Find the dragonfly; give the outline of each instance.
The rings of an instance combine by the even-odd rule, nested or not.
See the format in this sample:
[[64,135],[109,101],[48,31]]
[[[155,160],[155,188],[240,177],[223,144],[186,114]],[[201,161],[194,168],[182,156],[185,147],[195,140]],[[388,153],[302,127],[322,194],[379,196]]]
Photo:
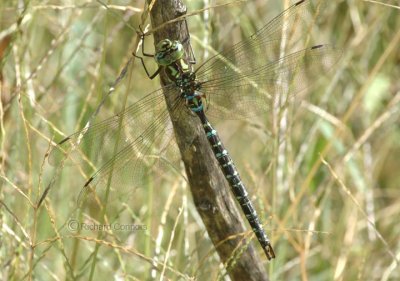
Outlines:
[[[173,112],[179,112],[191,118],[195,117],[200,120],[210,147],[221,170],[266,256],[270,260],[275,258],[275,253],[233,160],[224,145],[216,130],[209,121],[208,116],[223,118],[249,117],[271,110],[277,99],[285,95],[288,100],[309,86],[309,77],[314,79],[327,73],[340,58],[342,51],[329,44],[308,45],[303,36],[311,34],[311,30],[322,9],[323,2],[302,0],[289,7],[258,30],[248,38],[213,56],[192,71],[195,61],[186,57],[184,43],[166,38],[156,44],[155,54],[146,54],[142,43],[142,55],[153,57],[158,66],[157,72],[150,74],[141,56],[136,55],[141,61],[148,76],[152,79],[162,72],[168,77],[168,84],[157,90],[150,93],[112,117],[100,122],[87,125],[81,130],[61,140],[50,154],[49,161],[58,166],[66,156],[71,162],[86,163],[96,171],[87,178],[80,192],[78,201],[81,206],[93,201],[102,206],[115,194],[124,199],[128,198],[132,186],[142,186],[150,168],[159,162],[160,158],[154,156],[161,151],[168,151],[174,141],[168,136],[171,131],[171,123],[170,116],[166,107],[164,95],[174,97],[169,110]],[[100,168],[96,168],[100,162]]]

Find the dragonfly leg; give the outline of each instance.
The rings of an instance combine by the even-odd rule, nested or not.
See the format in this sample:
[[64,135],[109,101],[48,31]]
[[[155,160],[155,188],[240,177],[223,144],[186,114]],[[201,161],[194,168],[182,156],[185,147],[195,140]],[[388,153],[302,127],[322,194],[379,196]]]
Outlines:
[[[142,56],[138,56],[135,52],[132,52],[132,55],[140,60],[145,71],[150,80],[156,77],[159,73],[161,69],[160,67],[152,74],[151,75],[146,66]],[[143,56],[150,57],[154,57],[154,54],[146,53],[145,50],[144,46],[145,40],[145,36],[146,36],[140,25],[139,26],[139,30],[141,30],[137,32],[140,37],[140,39],[142,43],[142,52]]]
[[145,50],[144,46],[145,44],[145,37],[146,35],[141,26],[140,24],[139,26],[139,30],[141,30],[137,32],[138,36],[140,36],[140,39],[142,43],[142,54],[147,57],[154,57],[154,54],[146,53]]
[[150,80],[151,79],[152,79],[156,77],[159,73],[161,69],[161,67],[157,67],[159,68],[152,74],[151,75],[147,68],[143,59],[143,57],[139,56],[138,56],[134,53],[132,53],[133,56],[139,59],[140,59],[141,62],[144,69],[146,73]]

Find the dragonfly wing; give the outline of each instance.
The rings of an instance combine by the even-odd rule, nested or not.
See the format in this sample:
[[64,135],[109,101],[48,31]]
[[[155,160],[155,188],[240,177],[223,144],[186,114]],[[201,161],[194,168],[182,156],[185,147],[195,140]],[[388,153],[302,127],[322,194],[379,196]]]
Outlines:
[[228,68],[224,76],[219,78],[203,82],[201,89],[205,93],[209,100],[210,107],[207,113],[211,116],[233,119],[240,117],[248,118],[269,110],[278,97],[285,96],[288,100],[292,99],[294,95],[305,89],[319,78],[324,76],[340,58],[342,51],[330,45],[318,45],[291,54],[272,62],[261,65],[247,72],[237,71],[232,68]]
[[285,89],[289,87],[292,95],[297,92],[307,87],[307,80],[301,81],[300,76],[317,74],[312,78],[323,76],[325,71],[331,67],[339,58],[341,51],[330,46],[324,45],[314,49],[307,48],[313,41],[313,28],[316,24],[317,19],[320,18],[326,1],[314,0],[302,0],[291,6],[269,22],[250,37],[213,56],[196,70],[196,78],[203,83],[203,90],[209,99],[210,105],[208,114],[229,118],[248,117],[268,110],[268,104],[265,104],[265,92],[269,93],[268,102]]
[[105,202],[109,202],[107,209],[117,203],[120,207],[123,202],[127,202],[135,187],[140,187],[146,180],[146,175],[155,170],[159,170],[159,163],[163,153],[174,153],[172,157],[168,156],[169,160],[179,158],[179,153],[173,141],[173,132],[168,112],[165,105],[163,90],[167,94],[175,94],[177,98],[173,109],[178,111],[182,104],[181,99],[177,96],[175,87],[168,87],[153,92],[130,106],[124,111],[110,118],[87,127],[63,140],[54,148],[49,157],[50,163],[54,165],[66,165],[70,163],[82,173],[84,180],[79,191],[72,191],[79,195],[78,201],[79,207],[90,207],[98,210],[105,206]]
[[231,47],[213,56],[196,70],[196,75],[199,80],[205,81],[223,78],[226,74],[227,69],[232,68],[238,68],[244,72],[249,72],[253,69],[275,61],[288,54],[288,51],[292,52],[304,49],[310,45],[311,36],[313,29],[316,25],[316,20],[321,17],[321,12],[326,1],[316,0],[312,1],[308,0],[302,0],[291,6],[261,28],[248,38],[235,44]]
[[148,125],[151,118],[156,111],[163,107],[163,94],[161,89],[147,95],[137,102],[129,106],[123,111],[103,121],[92,124],[88,124],[81,130],[61,140],[51,151],[49,157],[49,163],[54,166],[65,165],[79,165],[85,162],[96,171],[98,163],[104,163],[104,159],[108,157],[108,153],[112,153],[112,145],[115,141],[117,134],[121,134],[121,139],[131,139],[137,137],[128,130],[142,130]]

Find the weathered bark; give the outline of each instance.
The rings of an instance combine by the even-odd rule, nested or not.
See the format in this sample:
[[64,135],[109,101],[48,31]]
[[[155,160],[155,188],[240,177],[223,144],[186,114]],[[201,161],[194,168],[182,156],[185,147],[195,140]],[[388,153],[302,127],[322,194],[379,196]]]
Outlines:
[[[232,257],[234,249],[249,243],[241,236],[235,239],[225,240],[229,237],[248,231],[244,224],[227,182],[224,177],[213,154],[198,118],[189,118],[185,112],[172,113],[171,118],[173,123],[175,134],[185,167],[195,205],[207,229],[209,235],[222,261],[227,265]],[[259,256],[250,244],[233,266],[226,268],[232,280],[268,280]],[[180,0],[157,0],[150,12],[152,25],[155,28],[168,21],[185,14],[187,9]],[[161,40],[166,38],[183,41],[188,38],[185,22],[179,21],[165,26],[154,33],[155,44]],[[167,104],[170,109],[174,97],[166,96]],[[161,81],[164,86],[167,82],[167,78],[161,74]]]

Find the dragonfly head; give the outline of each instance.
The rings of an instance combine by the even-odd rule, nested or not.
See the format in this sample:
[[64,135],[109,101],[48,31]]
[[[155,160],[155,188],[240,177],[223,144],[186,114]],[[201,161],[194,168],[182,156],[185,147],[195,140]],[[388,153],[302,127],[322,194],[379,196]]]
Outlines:
[[183,57],[184,53],[183,45],[178,41],[174,40],[175,41],[172,41],[168,39],[164,39],[159,42],[156,46],[156,53],[154,57],[157,63],[158,64],[162,66],[167,66],[180,59]]

